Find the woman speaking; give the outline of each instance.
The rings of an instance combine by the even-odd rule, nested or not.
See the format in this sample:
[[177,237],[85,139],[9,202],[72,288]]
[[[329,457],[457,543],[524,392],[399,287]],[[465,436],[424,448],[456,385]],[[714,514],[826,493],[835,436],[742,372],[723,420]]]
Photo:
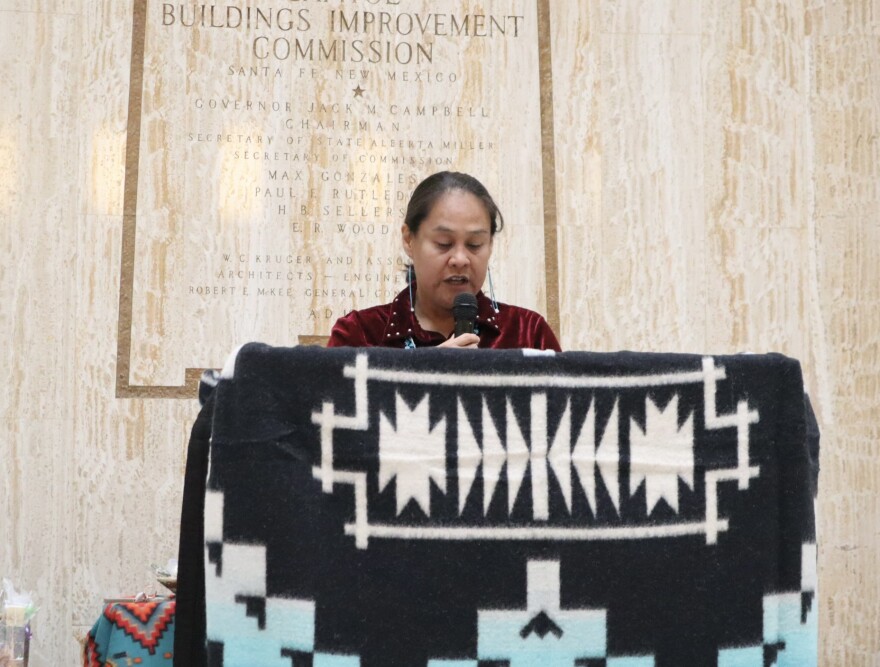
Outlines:
[[[433,346],[459,348],[526,348],[560,350],[557,338],[544,318],[532,310],[495,302],[489,266],[494,236],[503,226],[502,214],[486,189],[475,177],[455,172],[439,172],[427,178],[416,187],[408,204],[402,231],[403,246],[411,262],[408,268],[408,286],[390,303],[352,312],[338,319],[331,332],[328,346],[419,348]],[[456,296],[463,293],[476,295],[477,309],[474,332],[453,336],[455,325],[453,306]],[[488,273],[490,298],[481,292]]]

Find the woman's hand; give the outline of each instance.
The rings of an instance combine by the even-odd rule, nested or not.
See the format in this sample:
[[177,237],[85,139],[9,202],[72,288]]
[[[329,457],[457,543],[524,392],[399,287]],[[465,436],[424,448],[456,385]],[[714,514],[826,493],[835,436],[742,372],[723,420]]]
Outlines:
[[444,347],[462,349],[476,349],[480,340],[478,336],[472,333],[468,333],[450,338],[437,346],[440,347]]

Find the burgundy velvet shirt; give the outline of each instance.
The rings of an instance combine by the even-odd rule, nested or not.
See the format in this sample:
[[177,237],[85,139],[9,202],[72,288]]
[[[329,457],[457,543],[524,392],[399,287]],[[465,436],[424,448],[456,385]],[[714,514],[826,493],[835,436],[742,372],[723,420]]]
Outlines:
[[[331,332],[328,347],[381,347],[404,348],[406,339],[411,337],[417,348],[435,346],[447,339],[440,334],[422,329],[410,307],[408,289],[403,289],[391,303],[351,312],[337,320]],[[498,303],[499,312],[495,312],[491,301],[480,291],[476,296],[478,305],[477,325],[479,330],[479,348],[513,349],[526,348],[561,351],[557,338],[545,319],[536,312],[520,307]]]

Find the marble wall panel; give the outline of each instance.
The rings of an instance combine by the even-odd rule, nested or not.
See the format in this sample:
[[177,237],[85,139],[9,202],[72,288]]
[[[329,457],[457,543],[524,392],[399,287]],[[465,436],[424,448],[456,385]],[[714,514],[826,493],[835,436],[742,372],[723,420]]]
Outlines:
[[[78,257],[75,274],[77,288],[75,365],[80,378],[74,393],[77,429],[73,445],[75,537],[71,549],[74,586],[71,591],[71,636],[82,635],[99,613],[103,599],[157,587],[150,571],[151,563],[162,563],[176,554],[181,488],[188,430],[198,408],[194,400],[174,401],[117,400],[116,393],[118,307],[121,251],[124,161],[128,105],[129,56],[131,45],[131,5],[107,1],[90,3],[84,10],[84,42],[101,45],[86,54],[82,70],[83,104],[92,111],[81,118],[79,233],[82,251]],[[64,664],[73,664],[77,643],[72,640],[56,649],[65,657]]]
[[0,11],[7,12],[25,12],[43,15],[79,15],[82,8],[82,4],[81,0],[3,0],[0,3]]
[[821,631],[820,656],[822,665],[856,665],[873,666],[880,655],[877,636],[880,584],[876,575],[880,566],[877,525],[880,520],[880,500],[876,489],[880,483],[877,451],[878,433],[875,426],[867,432],[860,428],[825,425],[823,431],[822,470],[820,484],[819,525],[820,534],[819,575],[821,590],[820,625]]
[[555,86],[553,111],[555,132],[556,185],[560,315],[558,335],[569,349],[603,349],[602,331],[595,323],[600,320],[602,311],[600,262],[596,261],[600,245],[600,230],[603,218],[603,159],[599,126],[602,110],[602,87],[600,41],[600,3],[579,3],[565,7],[551,2],[552,58],[553,80],[570,82],[565,88]]
[[880,358],[880,300],[872,296],[876,289],[876,283],[869,268],[880,263],[880,233],[875,225],[866,225],[863,220],[836,217],[826,221],[819,229],[821,270],[824,276],[823,306],[828,315],[829,339],[834,342],[831,351],[834,367],[842,371],[835,386],[836,409],[858,410],[859,418],[853,423],[868,423],[870,415],[869,407],[876,397],[866,385],[858,387],[857,378],[866,378],[877,372],[877,364]]
[[603,297],[601,263],[595,260],[600,246],[598,237],[589,226],[562,226],[558,231],[560,253],[559,257],[561,281],[560,316],[560,342],[565,350],[579,350],[607,351],[614,349],[611,336],[603,324],[605,310],[613,305]]
[[635,0],[607,0],[598,4],[600,8],[601,31],[605,34],[621,34],[638,35],[661,34],[665,35],[680,34],[700,34],[703,29],[703,13],[714,5],[713,1],[703,2],[696,0],[659,0],[655,2],[645,3]]
[[[77,15],[15,11],[9,4],[0,7],[0,85],[5,93],[0,100],[0,152],[4,152],[0,190],[2,289],[0,316],[6,351],[0,374],[4,389],[0,394],[1,434],[0,448],[0,572],[40,601],[54,601],[36,621],[34,629],[48,638],[70,633],[70,598],[62,593],[71,587],[70,527],[74,516],[69,503],[72,496],[70,442],[75,429],[69,398],[76,377],[69,357],[73,344],[71,328],[73,293],[70,277],[77,250],[76,228],[72,218],[75,206],[76,143],[77,103],[75,81],[58,74],[74,67],[79,51]],[[54,664],[55,648],[51,641],[34,648],[34,663]]]
[[819,217],[834,215],[862,216],[866,221],[875,218],[879,206],[877,182],[880,178],[880,115],[877,108],[880,65],[877,58],[865,57],[880,51],[880,35],[859,35],[824,36],[821,32],[815,36],[814,55],[815,78],[813,96],[814,105],[813,128],[816,139],[816,212]]
[[[824,434],[819,504],[821,664],[825,667],[873,667],[880,662],[880,467],[880,205],[880,0],[602,1],[550,4],[555,139],[561,341],[567,349],[639,349],[726,352],[777,350],[799,357]],[[40,607],[32,666],[76,665],[77,641],[100,610],[101,599],[154,586],[148,566],[175,554],[185,443],[198,407],[193,400],[118,399],[115,392],[124,169],[133,3],[110,0],[0,0],[0,163],[0,330],[8,342],[0,369],[0,526],[0,572],[36,594]],[[525,284],[543,273],[543,257],[527,239],[541,235],[542,221],[531,207],[503,206],[520,195],[541,204],[540,152],[532,139],[511,181],[488,158],[457,157],[482,174],[512,223],[498,241],[497,297],[541,309],[545,295]],[[248,304],[188,331],[194,341],[207,341],[206,326],[223,327],[232,347],[261,327],[281,342],[292,342],[315,300],[299,309]],[[185,183],[147,183],[152,190],[194,192],[203,185],[230,193],[250,175],[216,164],[185,170]],[[337,238],[341,255],[386,256],[392,263],[382,274],[400,277],[394,263],[399,252],[348,230]],[[181,67],[205,66],[212,48],[207,34],[194,36]],[[293,254],[326,253],[325,239],[315,234],[278,246]],[[185,326],[203,315],[172,308],[158,333]],[[239,197],[220,197],[218,230],[235,217]],[[485,74],[466,62],[486,56],[476,44],[460,61],[475,82]],[[276,242],[258,233],[246,238],[241,249],[251,254]],[[336,315],[314,312],[313,331],[325,332]],[[221,365],[228,346],[216,345],[205,352],[211,365]],[[385,80],[370,91],[378,101],[391,99],[392,85]],[[150,377],[150,348],[144,347],[142,376]],[[225,246],[215,239],[204,256],[216,257]],[[172,277],[180,268],[178,260],[157,273]],[[492,108],[517,102],[502,97],[486,101]],[[162,245],[160,226],[149,242]],[[161,335],[142,344],[162,347]],[[327,85],[316,96],[337,94]]]
[[[577,10],[577,20],[561,17],[554,24],[554,75],[563,81],[575,80],[577,93],[556,100],[559,210],[562,293],[563,339],[577,349],[703,349],[705,296],[702,279],[707,252],[701,184],[702,90],[700,66],[700,3],[682,2],[658,3],[645,13],[633,3],[582,3]],[[578,318],[589,320],[586,327]]]
[[712,298],[711,313],[707,342],[709,351],[778,352],[801,359],[804,364],[810,363],[810,331],[805,325],[806,304],[803,287],[806,281],[806,268],[803,261],[808,251],[805,231],[797,229],[736,229],[720,228],[711,234],[711,270],[706,273]]
[[880,35],[880,2],[876,0],[844,0],[836,2],[830,2],[826,0],[813,0],[806,3],[813,33],[820,33],[826,36],[846,35]]
[[880,230],[877,128],[880,124],[880,45],[876,2],[849,1],[837,3],[815,3],[809,8],[811,65],[814,71],[811,94],[815,196],[815,237],[817,250],[818,300],[823,313],[833,391],[826,409],[822,491],[819,516],[824,542],[820,555],[820,576],[825,592],[819,620],[823,631],[822,655],[827,664],[874,664],[880,657],[880,638],[875,630],[880,624],[880,584],[875,577],[880,551],[876,524],[878,485],[874,462],[880,455],[876,425],[880,416],[877,379],[880,369],[880,309],[877,266],[880,261]]
[[34,644],[32,664],[55,664],[64,638],[71,634],[72,596],[68,594],[74,585],[72,550],[75,511],[69,502],[76,494],[69,448],[73,426],[70,419],[16,419],[4,434],[11,447],[2,453],[14,466],[13,484],[2,488],[13,495],[13,509],[2,517],[9,531],[3,530],[3,540],[12,549],[0,561],[10,566],[3,568],[3,575],[13,580],[19,589],[28,591],[42,608],[32,627],[36,635],[45,639]]
[[705,178],[709,224],[737,227],[806,227],[808,218],[809,154],[809,78],[805,60],[803,11],[801,2],[743,2],[739,3],[717,3],[715,11],[707,16],[707,31],[703,36],[706,89],[707,140],[704,148],[706,164]]
[[823,653],[827,664],[870,664],[880,653],[876,629],[880,623],[880,611],[876,603],[880,596],[880,583],[874,577],[880,558],[877,524],[879,488],[876,463],[880,458],[880,432],[877,428],[880,412],[878,377],[880,366],[880,302],[870,296],[877,279],[869,275],[878,265],[878,245],[871,230],[876,227],[858,219],[835,217],[822,221],[819,234],[822,251],[821,271],[828,277],[822,297],[830,351],[829,364],[834,376],[833,394],[826,412],[835,420],[823,423],[822,481],[820,486],[819,523],[823,541],[820,553],[820,579],[823,589],[820,623],[823,630]]
[[[81,635],[95,620],[105,597],[116,597],[157,588],[149,566],[176,556],[181,493],[188,430],[199,407],[194,400],[174,401],[118,400],[115,395],[116,353],[116,307],[121,230],[121,216],[82,216],[82,242],[93,250],[77,263],[76,341],[75,363],[78,370],[78,383],[72,394],[76,415],[76,433],[71,445],[73,490],[71,514],[74,533],[69,548],[72,584],[68,593],[71,629],[67,636]],[[65,660],[45,664],[73,664],[77,643],[72,639],[54,648]]]
[[598,232],[600,245],[595,261],[603,265],[602,301],[616,307],[603,309],[601,327],[607,334],[609,349],[670,350],[702,349],[704,338],[705,282],[701,279],[706,270],[707,242],[702,191],[701,117],[703,104],[700,70],[700,36],[687,35],[640,35],[635,39],[625,34],[603,34],[601,38],[602,92],[600,123],[603,183],[603,224]]
[[79,74],[80,95],[88,112],[80,117],[80,165],[79,212],[83,215],[122,215],[127,117],[129,65],[131,46],[131,29],[130,8],[121,4],[103,1],[86,3],[82,8],[83,42],[91,46],[83,51]]

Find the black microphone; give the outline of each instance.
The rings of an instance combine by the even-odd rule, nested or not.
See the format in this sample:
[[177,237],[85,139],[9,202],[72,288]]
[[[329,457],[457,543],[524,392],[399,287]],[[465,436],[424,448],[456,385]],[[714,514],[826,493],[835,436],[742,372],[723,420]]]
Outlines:
[[463,292],[456,295],[452,309],[455,322],[454,337],[469,333],[473,333],[478,310],[477,300],[474,294],[467,292]]

